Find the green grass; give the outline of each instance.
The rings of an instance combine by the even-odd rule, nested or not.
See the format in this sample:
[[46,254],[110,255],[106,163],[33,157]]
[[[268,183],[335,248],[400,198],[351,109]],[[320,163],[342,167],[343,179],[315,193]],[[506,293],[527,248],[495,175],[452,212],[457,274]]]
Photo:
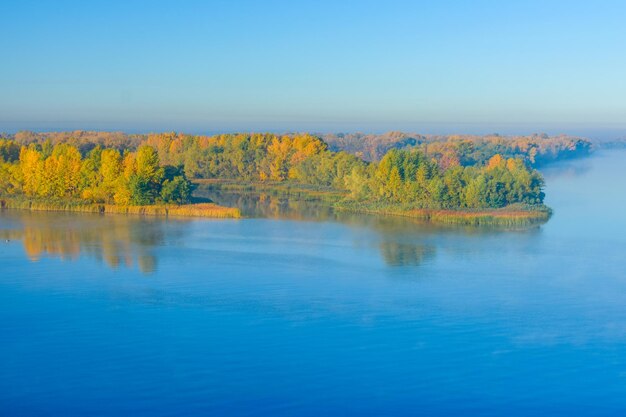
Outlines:
[[544,205],[530,206],[518,204],[496,209],[460,209],[456,210],[448,209],[424,209],[378,203],[371,203],[345,202],[336,203],[335,208],[338,210],[376,214],[409,217],[435,223],[460,225],[489,226],[527,226],[545,223],[552,215],[551,209]]

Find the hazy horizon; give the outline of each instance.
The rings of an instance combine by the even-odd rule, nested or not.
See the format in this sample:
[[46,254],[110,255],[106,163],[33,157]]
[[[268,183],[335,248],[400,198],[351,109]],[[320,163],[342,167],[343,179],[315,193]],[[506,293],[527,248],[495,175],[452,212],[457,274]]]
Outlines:
[[0,43],[0,56],[4,57],[0,72],[0,131],[107,130],[135,132],[176,130],[194,133],[249,131],[382,132],[392,130],[426,133],[525,134],[536,132],[575,134],[609,139],[626,134],[626,84],[624,80],[626,57],[618,52],[626,40],[621,21],[626,5],[619,2],[527,2],[515,4],[480,1],[464,4],[452,2],[360,2],[356,3],[316,2],[186,2],[182,5],[166,2],[72,2],[38,3],[7,1],[0,5],[7,41]]
[[435,135],[453,135],[457,134],[478,135],[526,136],[536,134],[547,134],[551,136],[564,135],[578,136],[594,140],[606,141],[626,138],[626,129],[616,128],[576,128],[562,129],[546,126],[496,126],[491,129],[480,126],[450,124],[443,126],[433,126],[423,125],[415,128],[407,127],[403,129],[393,128],[366,129],[355,126],[351,129],[332,128],[324,129],[312,128],[308,129],[252,128],[248,129],[242,128],[238,129],[234,128],[216,129],[196,127],[184,128],[174,128],[164,127],[160,129],[145,127],[110,128],[102,125],[81,124],[73,125],[62,125],[65,127],[54,127],[43,124],[32,128],[22,128],[17,126],[13,129],[0,130],[0,134],[14,134],[20,131],[30,131],[38,133],[83,131],[121,132],[129,134],[142,134],[174,132],[197,135],[210,135],[234,133],[268,133],[283,134],[305,132],[313,134],[383,134],[391,132],[400,132],[408,134]]

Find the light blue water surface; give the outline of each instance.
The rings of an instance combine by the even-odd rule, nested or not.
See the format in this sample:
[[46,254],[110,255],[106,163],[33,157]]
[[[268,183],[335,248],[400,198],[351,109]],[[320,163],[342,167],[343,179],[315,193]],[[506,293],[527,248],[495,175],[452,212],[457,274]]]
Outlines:
[[0,415],[315,416],[494,415],[626,415],[626,151],[612,151],[545,169],[547,202],[555,211],[552,220],[540,227],[516,231],[428,226],[406,219],[337,215],[219,220],[168,220],[118,216],[2,211],[0,220]]

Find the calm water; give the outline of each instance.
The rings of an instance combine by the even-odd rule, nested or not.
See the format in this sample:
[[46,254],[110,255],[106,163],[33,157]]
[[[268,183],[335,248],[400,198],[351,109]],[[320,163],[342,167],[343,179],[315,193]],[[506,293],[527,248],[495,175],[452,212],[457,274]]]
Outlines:
[[315,205],[291,204],[267,198],[252,208],[268,218],[181,221],[5,211],[0,216],[0,415],[209,415],[213,416],[470,415],[626,415],[626,152],[618,151],[546,170],[548,202],[556,211],[551,221],[538,229],[510,231],[425,226],[403,219],[335,215]]

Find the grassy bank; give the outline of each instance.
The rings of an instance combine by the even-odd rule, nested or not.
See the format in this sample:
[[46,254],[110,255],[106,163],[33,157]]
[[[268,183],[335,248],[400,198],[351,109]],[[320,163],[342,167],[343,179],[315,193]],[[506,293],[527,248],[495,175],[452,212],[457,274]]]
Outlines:
[[[514,205],[499,209],[460,210],[422,209],[406,206],[346,201],[343,193],[337,191],[283,184],[256,184],[232,182],[215,182],[201,181],[200,184],[219,190],[244,193],[251,192],[280,196],[301,201],[312,200],[321,201],[336,210],[349,212],[408,217],[441,224],[500,226],[526,226],[544,223],[551,217],[551,210],[544,205],[536,206]],[[21,196],[0,197],[0,209],[19,209],[35,211],[57,211],[126,214],[149,216],[172,217],[237,218],[242,217],[239,208],[222,206],[212,203],[202,203],[179,205],[122,206],[103,204],[93,204],[78,200],[46,200],[29,198]]]
[[237,218],[242,217],[238,208],[223,207],[212,203],[204,203],[181,205],[158,205],[136,206],[121,206],[105,204],[94,204],[76,200],[44,200],[21,197],[0,197],[0,208],[5,209],[18,209],[36,211],[66,211],[71,212],[127,214],[149,216],[174,217],[194,217],[217,218]]
[[435,223],[465,225],[506,226],[526,226],[545,223],[551,216],[552,212],[546,205],[536,206],[514,205],[498,209],[460,210],[428,209],[420,209],[398,206],[389,206],[376,204],[341,202],[334,205],[337,210],[375,214],[409,217]]

